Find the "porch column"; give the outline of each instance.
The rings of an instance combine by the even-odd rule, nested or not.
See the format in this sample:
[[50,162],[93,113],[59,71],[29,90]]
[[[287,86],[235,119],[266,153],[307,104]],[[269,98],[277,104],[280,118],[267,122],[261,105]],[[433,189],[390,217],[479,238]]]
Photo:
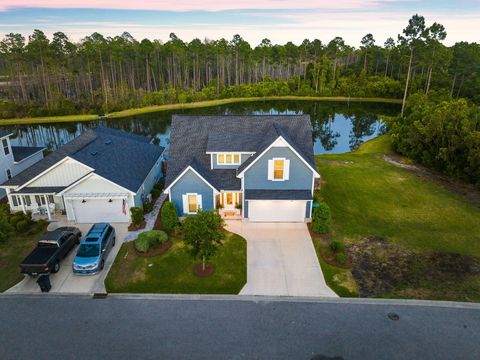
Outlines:
[[23,196],[21,195],[20,195],[17,197],[19,198],[23,213],[26,214],[26,210],[25,205],[23,200]]
[[51,219],[51,215],[49,206],[48,199],[47,195],[44,195],[46,206],[47,214],[49,222]]

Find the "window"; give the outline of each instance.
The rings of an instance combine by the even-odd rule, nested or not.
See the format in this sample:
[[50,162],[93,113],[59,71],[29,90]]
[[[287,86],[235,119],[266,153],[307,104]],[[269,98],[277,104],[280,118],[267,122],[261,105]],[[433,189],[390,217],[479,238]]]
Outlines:
[[7,156],[10,152],[9,146],[8,144],[8,140],[6,139],[2,139],[2,144],[5,156],[6,154]]
[[240,165],[241,159],[240,154],[238,153],[218,153],[217,156],[217,164],[220,165]]
[[196,194],[192,194],[188,195],[188,209],[190,213],[198,212],[197,211],[197,198]]
[[269,160],[268,161],[268,180],[275,181],[284,181],[289,180],[289,170],[290,160],[283,158],[274,158]]
[[48,195],[48,201],[51,205],[52,204],[54,203],[54,199],[53,195]]
[[6,173],[7,179],[11,179],[12,177],[11,171],[10,169],[6,169]]
[[284,178],[284,160],[282,159],[277,159],[279,160],[274,160],[274,179],[276,180],[280,180]]
[[36,195],[35,196],[35,200],[37,204],[37,205],[41,206],[39,205],[46,205],[45,198],[44,196]]
[[17,196],[13,195],[12,194],[11,198],[13,205],[13,206],[17,207],[19,205],[18,203]]
[[31,197],[27,195],[28,196],[22,196],[23,203],[27,206],[31,206]]

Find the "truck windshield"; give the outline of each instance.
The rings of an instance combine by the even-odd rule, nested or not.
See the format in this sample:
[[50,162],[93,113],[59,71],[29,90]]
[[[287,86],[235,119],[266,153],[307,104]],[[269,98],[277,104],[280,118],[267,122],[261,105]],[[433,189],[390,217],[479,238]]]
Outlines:
[[85,244],[85,243],[80,245],[77,254],[78,257],[86,257],[84,258],[90,257],[94,257],[98,256],[100,251],[99,244]]

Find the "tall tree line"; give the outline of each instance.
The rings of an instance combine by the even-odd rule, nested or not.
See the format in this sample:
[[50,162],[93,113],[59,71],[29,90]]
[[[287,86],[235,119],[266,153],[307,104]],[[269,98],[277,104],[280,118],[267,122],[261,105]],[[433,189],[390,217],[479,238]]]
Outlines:
[[375,96],[407,98],[408,94],[420,91],[427,95],[433,89],[448,92],[452,98],[467,97],[480,102],[480,44],[461,42],[449,47],[442,44],[447,34],[443,25],[435,23],[428,28],[422,16],[414,15],[397,39],[389,38],[380,46],[370,33],[361,38],[361,46],[357,48],[347,45],[341,37],[336,37],[327,43],[306,39],[298,46],[290,42],[283,45],[274,44],[268,39],[253,47],[238,34],[230,40],[195,39],[187,43],[172,33],[167,42],[144,39],[139,41],[126,32],[119,36],[109,37],[94,32],[77,43],[73,42],[62,32],[56,32],[50,40],[41,30],[35,30],[27,39],[20,34],[10,33],[0,42],[0,117],[31,115],[64,114],[84,112],[101,113],[137,106],[218,98],[230,96],[247,96],[258,95],[259,90],[273,82],[280,83],[271,90],[284,94],[312,95]]

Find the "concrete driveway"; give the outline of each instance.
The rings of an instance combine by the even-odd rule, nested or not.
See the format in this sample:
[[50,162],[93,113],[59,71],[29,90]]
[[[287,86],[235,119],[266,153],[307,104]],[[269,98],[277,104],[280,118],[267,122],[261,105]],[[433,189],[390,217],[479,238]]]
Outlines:
[[326,284],[306,224],[302,223],[254,223],[236,220],[225,221],[227,230],[238,234],[247,239],[247,283],[239,295],[268,295],[291,296],[313,296],[338,297]]
[[[112,224],[116,231],[116,243],[109,254],[103,270],[99,273],[95,275],[84,276],[74,275],[72,269],[72,263],[76,253],[77,245],[71,252],[68,257],[62,260],[60,269],[58,273],[49,275],[52,287],[50,293],[86,293],[91,294],[97,292],[105,292],[104,281],[111,267],[127,233],[128,224]],[[22,281],[6,291],[9,293],[39,293],[41,292],[35,280],[27,275]],[[75,224],[81,231],[83,235],[86,235],[92,224]]]

